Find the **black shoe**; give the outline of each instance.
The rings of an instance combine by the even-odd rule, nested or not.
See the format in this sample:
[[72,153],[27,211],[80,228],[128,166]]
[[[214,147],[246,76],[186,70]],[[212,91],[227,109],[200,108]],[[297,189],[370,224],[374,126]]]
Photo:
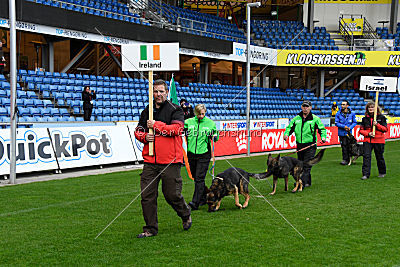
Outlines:
[[191,216],[189,216],[188,219],[184,220],[182,218],[183,222],[182,223],[184,231],[185,230],[189,230],[191,228],[192,222]]
[[189,205],[190,206],[192,210],[198,210],[198,205],[194,204],[196,203],[190,202]]
[[137,238],[143,238],[155,236],[156,235],[152,233],[147,231],[143,231],[145,232],[139,234],[138,236],[137,234]]
[[349,162],[344,160],[341,162],[339,163],[342,165],[348,165]]

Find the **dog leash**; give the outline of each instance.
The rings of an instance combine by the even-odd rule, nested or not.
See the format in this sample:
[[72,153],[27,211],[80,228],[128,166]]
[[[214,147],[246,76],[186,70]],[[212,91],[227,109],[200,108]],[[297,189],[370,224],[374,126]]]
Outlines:
[[212,155],[213,163],[209,170],[209,173],[212,177],[213,180],[215,177],[214,171],[215,169],[215,158],[214,147],[215,149],[214,143],[212,139],[213,138],[210,138],[210,142],[212,149]]
[[323,141],[319,141],[321,142],[317,142],[301,149],[290,153],[286,155],[286,156],[294,154],[302,151],[312,147],[320,143],[323,143]]

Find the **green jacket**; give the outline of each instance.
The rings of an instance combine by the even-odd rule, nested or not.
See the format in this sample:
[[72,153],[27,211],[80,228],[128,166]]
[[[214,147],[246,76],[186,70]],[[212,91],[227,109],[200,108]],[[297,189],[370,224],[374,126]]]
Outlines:
[[219,134],[216,128],[215,122],[205,116],[199,123],[198,117],[194,117],[185,120],[184,129],[185,127],[188,143],[188,151],[194,154],[203,154],[209,152],[210,140],[211,136],[213,136],[213,140],[216,141],[219,139]]
[[308,116],[304,119],[301,111],[298,115],[291,120],[284,133],[285,136],[290,136],[294,131],[297,143],[315,143],[317,140],[317,130],[320,134],[322,139],[326,139],[327,135],[327,132],[319,117],[314,115],[310,112]]

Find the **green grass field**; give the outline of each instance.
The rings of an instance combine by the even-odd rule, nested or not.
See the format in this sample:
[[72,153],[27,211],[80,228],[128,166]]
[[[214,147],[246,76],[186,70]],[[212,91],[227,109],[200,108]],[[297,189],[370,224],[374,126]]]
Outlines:
[[[220,212],[208,213],[206,205],[192,213],[193,225],[189,231],[183,231],[180,219],[168,205],[160,192],[159,203],[159,236],[137,240],[136,235],[142,231],[143,222],[139,197],[97,240],[93,239],[139,192],[139,171],[133,171],[20,185],[0,188],[1,203],[0,214],[0,265],[137,265],[183,265],[187,266],[212,265],[248,266],[271,265],[367,265],[392,266],[400,264],[400,163],[399,159],[400,141],[386,143],[385,156],[389,172],[386,178],[377,178],[376,162],[373,157],[371,179],[364,181],[360,180],[362,159],[352,166],[339,166],[341,158],[339,148],[328,149],[322,162],[312,168],[313,186],[300,193],[294,194],[284,191],[284,180],[279,179],[276,196],[268,196],[271,189],[269,182],[252,180],[252,184],[305,236],[305,241],[286,223],[254,189],[250,188],[252,197],[248,208],[240,210],[235,207],[233,197],[223,199]],[[262,172],[265,168],[265,155],[257,157],[228,160],[235,166],[251,172]],[[194,186],[182,168],[184,183],[183,194],[188,202],[191,198]],[[227,161],[221,160],[216,163],[216,173],[230,167]],[[211,177],[206,179],[209,186]],[[289,188],[293,188],[292,179]]]

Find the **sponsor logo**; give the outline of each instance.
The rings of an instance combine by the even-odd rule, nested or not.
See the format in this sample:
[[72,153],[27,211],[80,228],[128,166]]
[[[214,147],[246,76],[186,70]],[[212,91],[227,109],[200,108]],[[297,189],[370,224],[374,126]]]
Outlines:
[[400,55],[390,55],[387,63],[388,66],[400,66]]
[[291,65],[340,65],[344,66],[359,65],[366,65],[366,57],[364,53],[360,52],[356,52],[354,55],[350,54],[314,54],[308,53],[310,54],[288,53],[286,60],[286,64]]
[[270,128],[275,126],[275,121],[262,121],[260,122],[253,122],[253,127],[256,128]]
[[294,147],[296,144],[294,135],[291,135],[288,140],[288,142],[285,142],[283,138],[284,136],[284,131],[276,132],[278,131],[273,131],[269,132],[264,132],[262,135],[262,148],[261,148],[263,151],[268,150],[272,150],[285,149],[289,147]]
[[390,130],[390,138],[396,138],[400,137],[400,125],[391,125]]
[[226,122],[222,123],[222,126],[223,130],[241,129],[245,129],[246,127],[246,122]]
[[[61,132],[57,131],[52,133],[52,140],[53,144],[51,144],[50,138],[46,137],[38,138],[34,131],[27,131],[23,138],[17,139],[16,152],[16,159],[17,165],[34,164],[38,162],[44,162],[46,163],[55,161],[54,152],[59,162],[60,161],[64,161],[77,160],[81,158],[81,154],[84,153],[91,158],[98,158],[102,156],[108,157],[112,157],[112,151],[110,147],[110,138],[105,131],[100,132],[98,136],[88,136],[84,133],[79,131],[75,131],[68,133],[68,136],[63,136]],[[5,162],[9,162],[10,156],[10,140],[5,140],[0,137],[0,165]]]
[[134,137],[135,145],[140,152],[144,152],[143,151],[144,144],[140,142],[135,138]]
[[236,136],[236,143],[239,153],[242,150],[247,150],[247,139],[246,134],[244,131],[242,134],[241,132],[237,138]]

